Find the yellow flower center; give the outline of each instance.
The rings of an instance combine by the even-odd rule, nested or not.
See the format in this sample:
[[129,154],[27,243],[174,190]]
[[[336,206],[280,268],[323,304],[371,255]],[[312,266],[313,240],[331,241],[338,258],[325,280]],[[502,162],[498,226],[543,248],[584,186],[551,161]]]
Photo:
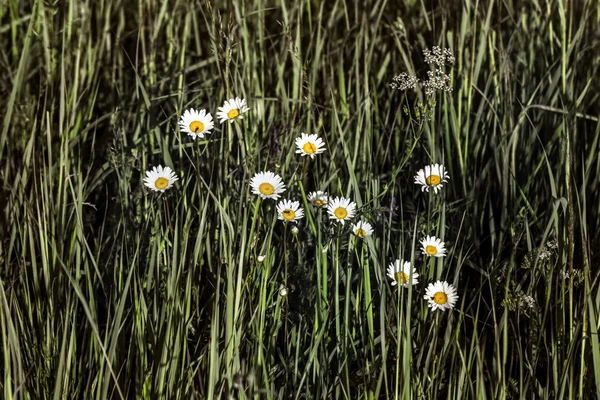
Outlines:
[[398,282],[401,284],[406,284],[409,282],[409,278],[407,274],[401,271],[397,271],[394,276],[397,282]]
[[267,182],[260,184],[259,189],[260,193],[261,193],[264,195],[270,195],[274,193],[274,189],[275,190],[273,185]]
[[339,219],[345,219],[348,214],[348,213],[346,209],[342,207],[339,207],[334,210],[334,215]]
[[286,209],[282,211],[282,214],[285,219],[289,221],[294,219],[295,217],[295,213],[293,210],[289,209]]
[[325,202],[324,201],[320,199],[316,199],[314,202],[314,204],[320,207],[323,207],[321,206],[325,205]]
[[311,143],[312,142],[308,142],[303,145],[303,151],[308,154],[312,154],[316,152],[317,148],[316,148],[315,144]]
[[441,180],[441,177],[438,175],[431,175],[426,178],[426,183],[429,185],[436,185],[440,184]]
[[365,237],[367,235],[366,231],[360,228],[356,230],[355,234],[359,237]]
[[157,189],[161,189],[161,190],[167,187],[169,183],[169,180],[163,177],[159,177],[155,182],[155,186]]
[[429,245],[427,247],[426,245],[425,251],[430,255],[435,255],[437,252],[437,248],[435,246]]
[[227,115],[229,119],[233,119],[237,118],[240,114],[240,113],[239,109],[235,108],[237,109],[233,109],[228,112]]
[[200,121],[192,121],[189,126],[189,128],[191,132],[198,133],[203,132],[204,128],[205,128],[204,124]]
[[433,299],[435,303],[440,304],[446,304],[447,302],[447,295],[443,292],[438,292],[433,295]]

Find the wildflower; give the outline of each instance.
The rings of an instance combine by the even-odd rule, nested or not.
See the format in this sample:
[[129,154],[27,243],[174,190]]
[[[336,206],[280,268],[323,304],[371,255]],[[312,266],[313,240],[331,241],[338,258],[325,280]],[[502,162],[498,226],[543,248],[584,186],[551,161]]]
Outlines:
[[521,308],[526,309],[530,309],[530,310],[535,308],[535,299],[531,296],[527,295],[521,291],[519,291],[516,296],[518,300],[518,307]]
[[277,200],[286,189],[284,184],[280,176],[269,171],[256,173],[250,182],[252,189],[252,193],[259,195],[264,199],[269,198]]
[[439,69],[431,71],[427,71],[428,76],[428,80],[422,82],[422,86],[425,88],[425,92],[427,96],[433,96],[436,91],[447,92],[451,92],[452,88],[450,85],[450,76],[446,74],[443,70]]
[[397,285],[397,284],[406,288],[410,285],[414,285],[418,284],[418,279],[419,275],[413,267],[409,261],[400,260],[396,259],[395,261],[389,264],[387,271],[387,276],[394,281],[390,284],[393,286]]
[[572,275],[569,271],[564,271],[562,270],[559,272],[562,279],[566,280],[572,277],[574,278],[574,279],[579,277],[581,273],[581,270],[577,269],[573,269],[572,271]]
[[315,134],[310,134],[302,133],[300,137],[296,138],[295,143],[297,147],[296,153],[302,156],[309,155],[313,160],[316,155],[322,153],[326,150],[325,145],[322,139]]
[[180,120],[179,123],[181,131],[186,133],[194,139],[203,139],[205,134],[210,134],[214,126],[212,115],[203,109],[198,111],[192,108],[185,111]]
[[429,256],[442,257],[446,255],[445,243],[439,239],[433,236],[428,236],[420,241],[422,247],[422,254]]
[[217,117],[221,124],[228,120],[231,123],[238,118],[243,119],[242,114],[249,110],[246,103],[246,99],[234,98],[225,101],[223,106],[218,108]]
[[433,164],[424,167],[423,169],[419,170],[417,174],[414,178],[415,179],[414,183],[422,185],[422,191],[427,191],[428,193],[431,186],[436,194],[443,187],[442,183],[446,183],[449,178],[449,176],[447,172],[442,164]]
[[396,89],[401,91],[405,91],[411,89],[415,89],[418,83],[418,78],[414,76],[408,75],[405,71],[396,76],[392,78],[393,82],[389,85],[392,89]]
[[367,237],[372,235],[373,231],[373,229],[370,223],[362,221],[360,221],[355,224],[353,224],[352,228],[352,232],[357,236],[361,238]]
[[455,58],[450,49],[446,48],[442,49],[438,46],[433,46],[431,50],[427,49],[423,51],[426,64],[433,64],[440,68],[442,68],[446,63],[450,64],[454,64]]
[[265,259],[265,255],[260,255],[257,257],[257,261],[260,263],[262,263]]
[[458,299],[458,296],[456,290],[453,285],[446,282],[437,280],[435,283],[430,283],[427,288],[424,298],[430,304],[428,305],[434,312],[437,308],[443,311],[453,309]]
[[317,192],[310,192],[308,196],[308,200],[314,205],[318,207],[322,207],[326,205],[328,202],[328,194],[325,192],[319,191],[315,191]]
[[179,179],[176,174],[172,171],[170,167],[163,167],[159,165],[158,167],[154,167],[151,171],[146,171],[146,177],[144,180],[145,185],[149,188],[154,191],[158,191],[163,192],[168,189],[172,187],[175,181]]
[[335,220],[344,224],[345,221],[350,219],[354,216],[355,212],[356,204],[349,199],[341,197],[337,197],[328,204],[327,209],[329,216],[329,218]]
[[300,219],[304,216],[304,210],[300,206],[299,201],[283,200],[278,203],[276,208],[278,215],[278,219],[285,221],[291,222],[295,222]]
[[550,259],[551,255],[552,254],[548,251],[543,251],[539,253],[538,254],[538,258],[541,260],[546,260]]

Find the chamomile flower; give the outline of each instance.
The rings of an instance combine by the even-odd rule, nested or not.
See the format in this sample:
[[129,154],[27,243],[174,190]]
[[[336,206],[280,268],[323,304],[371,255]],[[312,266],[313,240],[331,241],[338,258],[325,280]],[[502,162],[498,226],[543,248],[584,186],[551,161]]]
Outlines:
[[247,112],[249,109],[246,104],[246,100],[236,97],[225,101],[223,106],[218,108],[217,117],[221,124],[228,120],[231,123],[238,118],[243,119],[242,114]]
[[355,215],[356,204],[349,199],[342,197],[335,197],[335,199],[329,201],[328,204],[327,209],[329,216],[329,218],[341,223],[344,224],[345,221],[350,219]]
[[270,171],[266,171],[264,172],[256,173],[250,182],[252,188],[252,192],[260,196],[264,199],[269,198],[277,200],[280,196],[280,194],[284,192],[286,188],[280,176]]
[[423,167],[425,168],[419,170],[417,174],[414,178],[415,180],[415,184],[419,184],[422,185],[422,191],[427,191],[428,193],[430,188],[433,188],[436,194],[442,188],[442,184],[447,182],[448,179],[450,179],[447,172],[442,164],[434,164]]
[[453,309],[458,299],[458,296],[456,290],[453,285],[446,282],[437,280],[435,283],[430,283],[427,288],[424,298],[430,304],[428,305],[434,312],[437,308],[443,311]]
[[203,139],[205,134],[210,134],[214,126],[212,115],[203,109],[198,111],[192,108],[185,111],[180,120],[179,123],[181,131],[186,133],[194,139]]
[[446,255],[445,243],[439,239],[433,236],[428,236],[420,241],[422,247],[422,254],[429,256],[438,257],[442,257]]
[[304,210],[300,207],[300,203],[297,201],[283,200],[278,203],[276,208],[278,216],[278,219],[288,222],[295,222],[300,219],[304,216]]
[[373,231],[373,229],[370,223],[362,221],[360,221],[355,224],[353,224],[352,228],[352,232],[358,237],[362,238],[367,237],[372,235]]
[[172,187],[175,181],[179,179],[176,174],[172,171],[170,167],[163,167],[159,165],[158,167],[154,167],[151,171],[146,171],[146,177],[144,180],[144,184],[149,188],[154,191],[158,191],[163,192],[168,189]]
[[387,276],[393,280],[390,285],[394,286],[398,284],[406,288],[410,285],[414,285],[418,284],[418,279],[419,275],[413,267],[409,261],[400,260],[396,259],[395,261],[389,264],[387,271]]
[[295,143],[297,147],[296,153],[302,156],[306,156],[307,155],[314,159],[315,155],[322,153],[326,150],[325,145],[322,139],[316,134],[310,134],[302,133],[300,137],[296,138]]
[[308,196],[308,200],[314,205],[318,207],[322,207],[326,205],[327,205],[329,199],[327,193],[322,191],[318,191],[314,192],[310,192]]

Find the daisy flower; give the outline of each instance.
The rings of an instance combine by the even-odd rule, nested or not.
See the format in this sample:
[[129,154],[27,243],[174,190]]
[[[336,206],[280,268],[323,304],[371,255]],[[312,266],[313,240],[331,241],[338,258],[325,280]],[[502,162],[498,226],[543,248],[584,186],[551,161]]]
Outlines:
[[276,208],[278,216],[278,219],[288,222],[295,222],[300,219],[304,216],[304,210],[300,207],[300,203],[297,201],[286,200],[282,200],[277,204]]
[[328,203],[327,209],[329,216],[329,218],[335,220],[344,224],[345,221],[350,219],[354,216],[355,212],[356,204],[349,199],[341,197],[336,197]]
[[271,198],[277,200],[280,196],[280,194],[284,192],[286,188],[280,176],[269,171],[256,173],[250,182],[252,190],[252,193],[259,195],[264,199],[267,198]]
[[436,194],[443,187],[442,183],[446,183],[449,178],[449,176],[447,172],[442,164],[434,164],[423,167],[425,168],[419,170],[417,174],[414,178],[415,180],[415,184],[419,184],[422,185],[422,191],[426,191],[429,192],[430,186],[434,190]]
[[420,241],[422,247],[422,253],[428,256],[441,257],[445,256],[446,252],[445,243],[439,239],[433,236],[428,236]]
[[367,237],[372,235],[373,231],[372,225],[370,223],[362,221],[360,221],[355,224],[353,224],[352,228],[352,232],[357,236],[361,238]]
[[318,191],[314,192],[310,192],[308,196],[308,200],[314,205],[318,207],[322,207],[326,205],[328,202],[328,194],[325,192],[321,191]]
[[395,262],[390,263],[387,270],[387,276],[394,281],[390,284],[394,286],[398,284],[406,288],[410,285],[414,285],[418,284],[418,279],[419,275],[413,267],[409,261],[400,260],[396,259]]
[[225,101],[223,106],[218,108],[217,117],[221,124],[228,120],[231,123],[238,118],[243,119],[242,114],[248,111],[249,109],[246,104],[246,100],[236,97]]
[[302,133],[300,137],[296,138],[295,142],[297,147],[296,153],[302,156],[306,156],[307,155],[314,159],[315,155],[322,153],[326,150],[325,145],[322,139],[316,134],[310,134]]
[[154,167],[151,171],[146,171],[146,177],[144,180],[144,184],[149,188],[154,191],[158,191],[163,192],[168,189],[172,187],[175,181],[179,179],[176,174],[172,171],[170,167],[163,167],[159,165],[158,167]]
[[180,120],[179,123],[181,131],[186,133],[194,139],[202,139],[205,134],[210,134],[214,126],[212,115],[203,109],[198,111],[192,108],[185,111]]
[[428,285],[424,299],[427,300],[432,311],[439,309],[443,311],[453,309],[458,299],[458,296],[456,290],[453,285],[446,282],[437,280],[434,284],[433,282]]

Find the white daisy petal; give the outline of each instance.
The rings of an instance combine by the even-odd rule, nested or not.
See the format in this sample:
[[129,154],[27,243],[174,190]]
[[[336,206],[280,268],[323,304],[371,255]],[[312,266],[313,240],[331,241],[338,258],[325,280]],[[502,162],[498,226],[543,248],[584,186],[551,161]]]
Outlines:
[[172,187],[175,181],[179,179],[176,174],[172,171],[170,167],[163,167],[159,165],[158,167],[154,167],[151,171],[146,171],[146,178],[144,178],[144,184],[149,188],[154,191],[158,191],[163,192],[168,189]]
[[300,137],[296,138],[295,143],[297,147],[296,153],[301,154],[302,157],[307,155],[314,159],[315,155],[323,153],[326,149],[323,141],[318,135],[314,134],[310,134],[302,133]]
[[214,126],[212,115],[203,109],[198,111],[192,108],[185,111],[180,120],[179,124],[181,131],[186,133],[194,139],[203,139],[205,134],[210,134]]
[[297,201],[283,200],[278,203],[276,208],[278,216],[278,219],[288,222],[295,222],[300,219],[304,217],[304,210],[300,207],[300,203]]
[[322,191],[318,191],[314,192],[310,192],[308,196],[308,200],[314,205],[318,207],[322,207],[326,205],[327,205],[329,199],[327,193]]
[[423,169],[419,170],[417,174],[414,178],[415,180],[415,184],[418,184],[422,186],[422,191],[428,191],[432,187],[435,193],[442,189],[443,183],[447,183],[447,180],[450,179],[447,172],[442,164],[433,164],[424,167]]
[[349,199],[342,197],[337,197],[334,199],[329,199],[327,209],[329,216],[329,218],[341,223],[344,224],[345,221],[353,218],[355,214],[356,204]]
[[373,229],[370,223],[362,221],[360,221],[355,224],[353,224],[352,228],[352,232],[357,236],[361,238],[364,238],[372,235],[373,231]]
[[286,189],[285,185],[280,176],[270,171],[266,171],[264,172],[256,173],[250,182],[252,190],[252,193],[259,195],[264,199],[269,198],[277,200]]
[[400,260],[396,259],[395,261],[389,264],[387,271],[387,276],[394,281],[392,281],[391,285],[394,286],[398,284],[406,288],[410,285],[414,285],[418,284],[418,279],[419,275],[416,270],[409,261]]
[[231,123],[237,119],[243,119],[243,114],[250,110],[247,106],[246,101],[247,100],[237,97],[234,99],[230,99],[225,101],[223,106],[218,108],[217,117],[219,119],[219,123],[223,123],[228,120]]
[[426,236],[426,238],[422,239],[420,243],[422,247],[422,254],[426,255],[430,257],[445,257],[446,253],[445,243],[441,240],[433,236]]
[[424,299],[428,301],[428,306],[434,311],[438,309],[444,311],[453,309],[459,297],[456,290],[453,285],[446,282],[437,280],[434,284],[433,282],[428,285]]

